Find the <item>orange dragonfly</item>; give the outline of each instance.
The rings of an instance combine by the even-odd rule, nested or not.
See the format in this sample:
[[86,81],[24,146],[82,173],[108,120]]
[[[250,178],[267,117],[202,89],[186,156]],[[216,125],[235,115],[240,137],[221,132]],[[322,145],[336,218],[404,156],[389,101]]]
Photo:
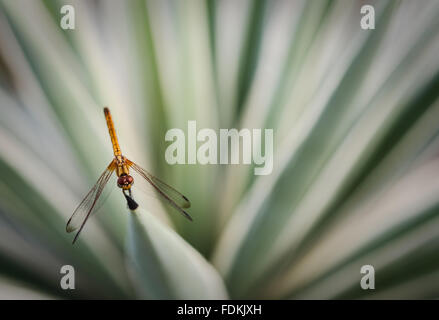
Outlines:
[[97,203],[107,183],[115,171],[117,176],[117,186],[122,189],[123,194],[127,201],[128,206],[131,210],[135,210],[138,206],[132,196],[131,189],[134,183],[134,179],[130,174],[130,168],[136,172],[151,185],[156,192],[173,207],[187,218],[192,221],[191,217],[183,208],[190,208],[190,202],[186,197],[170,186],[163,182],[135,163],[123,156],[120,149],[111,115],[109,109],[105,107],[104,112],[114,152],[114,158],[95,184],[72,214],[66,225],[66,231],[69,233],[79,229],[74,238],[73,243],[76,241],[84,226],[91,214],[97,210]]

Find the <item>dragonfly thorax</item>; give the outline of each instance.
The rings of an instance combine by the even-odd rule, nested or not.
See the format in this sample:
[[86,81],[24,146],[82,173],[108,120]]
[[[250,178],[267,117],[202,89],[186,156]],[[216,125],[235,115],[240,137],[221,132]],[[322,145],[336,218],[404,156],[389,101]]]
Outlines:
[[122,188],[122,189],[126,190],[130,189],[132,185],[134,182],[134,180],[132,176],[125,174],[122,175],[118,177],[117,183],[118,187]]

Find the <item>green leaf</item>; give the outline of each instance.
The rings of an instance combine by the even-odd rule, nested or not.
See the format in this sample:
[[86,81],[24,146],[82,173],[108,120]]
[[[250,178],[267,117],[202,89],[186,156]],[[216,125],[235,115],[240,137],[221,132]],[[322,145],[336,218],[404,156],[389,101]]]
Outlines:
[[143,298],[156,299],[226,299],[227,295],[225,287],[221,278],[217,272],[201,255],[176,233],[161,223],[153,215],[140,208],[135,211],[131,211],[129,220],[129,228],[127,242],[127,266],[131,273],[133,282],[139,293]]

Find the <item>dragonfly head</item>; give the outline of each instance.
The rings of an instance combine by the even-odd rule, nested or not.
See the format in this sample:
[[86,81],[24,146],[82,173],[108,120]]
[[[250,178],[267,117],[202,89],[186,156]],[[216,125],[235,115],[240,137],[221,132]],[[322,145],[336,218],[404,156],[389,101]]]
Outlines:
[[117,183],[118,187],[123,188],[121,189],[127,190],[131,188],[131,187],[134,182],[134,180],[132,176],[125,174],[123,174],[118,178]]

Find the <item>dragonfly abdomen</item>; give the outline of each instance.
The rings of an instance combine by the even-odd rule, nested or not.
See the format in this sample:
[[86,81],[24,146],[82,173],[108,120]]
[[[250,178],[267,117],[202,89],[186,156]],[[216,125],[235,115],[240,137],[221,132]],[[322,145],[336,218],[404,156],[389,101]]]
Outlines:
[[115,157],[120,156],[121,156],[121,151],[119,146],[118,141],[115,130],[111,115],[109,110],[106,106],[104,109],[104,112],[108,128],[112,144]]

